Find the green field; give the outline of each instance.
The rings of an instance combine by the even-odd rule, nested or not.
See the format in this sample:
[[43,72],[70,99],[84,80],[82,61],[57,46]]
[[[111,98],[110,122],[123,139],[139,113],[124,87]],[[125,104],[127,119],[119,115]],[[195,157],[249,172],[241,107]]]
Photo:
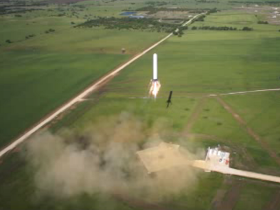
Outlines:
[[268,92],[264,93],[258,93],[247,95],[246,96],[242,95],[230,97],[225,97],[225,99],[228,103],[232,105],[236,111],[241,114],[248,124],[261,136],[263,140],[269,144],[269,145],[277,154],[279,157],[279,150],[280,146],[279,141],[279,114],[278,110],[279,106],[279,92]]
[[[127,67],[106,85],[90,95],[73,110],[69,110],[62,118],[52,123],[49,130],[58,135],[65,136],[69,142],[76,138],[83,143],[89,133],[96,134],[96,138],[118,144],[120,139],[128,144],[142,144],[156,140],[177,143],[203,158],[205,148],[219,144],[231,152],[231,167],[275,175],[280,175],[279,165],[259,143],[233,117],[219,102],[216,97],[210,97],[209,94],[217,94],[279,87],[280,43],[278,26],[257,24],[258,19],[252,14],[246,14],[232,9],[208,15],[203,22],[195,22],[192,26],[228,26],[242,28],[246,26],[254,28],[254,31],[216,31],[187,29],[182,37],[173,36],[156,48]],[[101,28],[87,29],[71,28],[71,17],[62,17],[67,21],[59,23],[53,34],[42,34],[27,40],[20,40],[22,36],[14,35],[15,43],[1,45],[0,95],[4,103],[0,103],[0,122],[1,144],[5,145],[16,135],[113,68],[164,36],[165,34],[136,31],[105,30]],[[30,164],[24,143],[20,149],[4,157],[0,165],[0,209],[161,209],[224,209],[226,205],[235,210],[246,209],[250,206],[256,209],[264,209],[273,200],[275,192],[279,192],[279,184],[275,184],[219,174],[198,172],[192,190],[186,187],[179,192],[158,200],[139,196],[139,192],[133,191],[124,195],[126,199],[122,199],[111,192],[80,193],[76,196],[56,197],[50,194],[41,195],[34,181],[36,170]],[[243,118],[247,125],[251,128],[279,155],[279,130],[278,109],[280,101],[278,92],[263,92],[240,95],[219,96],[237,113]],[[158,53],[159,69],[159,77],[162,87],[156,100],[148,98],[148,87],[152,74],[152,53]],[[145,5],[143,1],[135,4],[116,1],[102,4],[103,9],[117,15],[118,7],[139,7]],[[187,3],[179,0],[176,5],[185,5],[201,8],[208,4]],[[167,110],[166,102],[171,89],[173,93],[172,104]],[[5,36],[18,28],[16,24],[6,31]],[[86,0],[76,5],[86,5],[92,3]],[[224,2],[220,8],[228,8],[232,6]],[[121,47],[127,48],[127,54],[121,54]],[[44,32],[45,28],[33,27],[37,30]],[[75,133],[72,137],[65,128]],[[180,173],[171,182],[180,179]],[[122,122],[123,117],[131,121]],[[71,173],[75,174],[75,167]],[[98,7],[94,10],[102,10]],[[155,206],[149,206],[150,202]]]
[[[1,63],[0,80],[0,95],[1,99],[0,110],[0,131],[1,135],[0,140],[0,147],[7,144],[14,138],[43,117],[81,91],[96,80],[128,59],[157,41],[165,34],[159,33],[111,30],[105,30],[101,28],[88,29],[74,28],[70,25],[71,19],[57,21],[53,18],[33,18],[32,21],[28,19],[23,22],[31,22],[36,21],[36,25],[32,26],[22,33],[18,33],[19,27],[22,22],[18,22],[13,17],[14,24],[10,24],[10,21],[3,21],[2,25],[5,29],[3,32],[3,40],[10,36],[12,41],[17,40],[15,43],[7,44],[0,48]],[[20,40],[27,34],[36,34],[36,36],[26,40]],[[46,34],[44,31],[50,28],[55,29],[55,32]],[[126,49],[126,53],[122,55],[121,50],[124,46]],[[47,26],[43,26],[46,21]]]

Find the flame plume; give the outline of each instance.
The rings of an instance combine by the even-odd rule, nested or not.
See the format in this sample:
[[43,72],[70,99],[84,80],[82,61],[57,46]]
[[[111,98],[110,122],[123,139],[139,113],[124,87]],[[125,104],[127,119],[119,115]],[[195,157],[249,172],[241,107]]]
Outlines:
[[158,81],[151,81],[151,85],[149,93],[151,95],[155,98],[156,98],[161,86],[160,82]]

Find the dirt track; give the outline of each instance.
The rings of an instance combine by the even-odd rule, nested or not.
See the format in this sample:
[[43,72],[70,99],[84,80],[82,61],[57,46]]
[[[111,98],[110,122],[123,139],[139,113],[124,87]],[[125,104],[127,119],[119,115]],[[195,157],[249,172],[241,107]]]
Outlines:
[[238,114],[223,100],[219,97],[216,97],[216,98],[221,105],[230,113],[239,124],[245,128],[248,134],[262,146],[262,148],[266,150],[269,154],[278,164],[280,167],[280,159],[275,152],[271,149],[267,143],[260,138],[258,134],[256,134]]
[[193,125],[196,120],[199,116],[199,114],[200,114],[203,107],[206,102],[207,98],[205,97],[201,99],[196,106],[194,111],[193,111],[191,116],[190,117],[186,126],[186,129],[185,129],[188,134],[190,132]]
[[207,96],[212,97],[219,96],[234,95],[241,95],[251,93],[266,92],[276,91],[280,91],[280,88],[277,88],[273,89],[262,89],[256,90],[246,91],[232,92],[228,93],[214,94],[210,94]]

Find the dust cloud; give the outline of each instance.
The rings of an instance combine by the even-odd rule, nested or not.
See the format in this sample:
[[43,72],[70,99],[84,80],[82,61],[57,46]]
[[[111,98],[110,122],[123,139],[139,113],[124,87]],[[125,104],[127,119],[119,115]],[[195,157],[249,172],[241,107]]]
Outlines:
[[[109,117],[102,119],[83,130],[82,135],[66,130],[55,135],[48,132],[41,133],[36,136],[27,143],[27,160],[35,171],[34,176],[35,183],[38,193],[52,195],[56,197],[66,197],[78,195],[82,193],[92,194],[97,192],[108,193],[129,193],[130,196],[140,196],[143,198],[150,198],[159,199],[185,191],[193,188],[196,181],[197,173],[193,168],[185,167],[178,167],[156,173],[157,174],[148,175],[143,165],[137,157],[136,152],[145,148],[158,144],[160,141],[164,141],[163,137],[167,135],[168,127],[164,122],[160,121],[151,126],[129,113],[124,112],[117,116]],[[184,151],[188,153],[188,157],[194,157],[188,151]]]

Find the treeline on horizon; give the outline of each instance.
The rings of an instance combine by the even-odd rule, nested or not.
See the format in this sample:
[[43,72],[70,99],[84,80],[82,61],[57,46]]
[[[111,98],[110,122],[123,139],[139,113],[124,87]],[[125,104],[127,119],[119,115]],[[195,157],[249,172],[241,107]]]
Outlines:
[[142,18],[132,18],[128,17],[122,18],[108,17],[110,18],[100,17],[96,18],[98,19],[89,20],[85,22],[73,27],[98,27],[102,26],[106,29],[116,29],[120,30],[125,29],[130,30],[128,29],[135,30],[144,30],[162,32],[172,33],[176,28],[176,25],[168,23],[164,23],[156,21],[152,19]]
[[144,6],[146,7],[142,7],[135,10],[136,11],[146,11],[149,13],[147,14],[152,14],[156,13],[160,11],[170,11],[175,12],[173,11],[183,12],[185,11],[191,13],[202,13],[207,11],[211,9],[198,9],[182,8],[170,8],[162,7],[158,8],[153,6]]
[[204,26],[196,27],[198,26],[195,26],[191,27],[191,30],[214,30],[229,31],[234,31],[238,30],[245,31],[251,31],[254,29],[249,27],[244,27],[241,29],[237,29],[236,27],[220,26]]
[[280,3],[280,1],[237,1],[231,0],[233,1],[228,1],[229,3],[242,4],[256,4],[260,5],[271,4],[279,5]]

